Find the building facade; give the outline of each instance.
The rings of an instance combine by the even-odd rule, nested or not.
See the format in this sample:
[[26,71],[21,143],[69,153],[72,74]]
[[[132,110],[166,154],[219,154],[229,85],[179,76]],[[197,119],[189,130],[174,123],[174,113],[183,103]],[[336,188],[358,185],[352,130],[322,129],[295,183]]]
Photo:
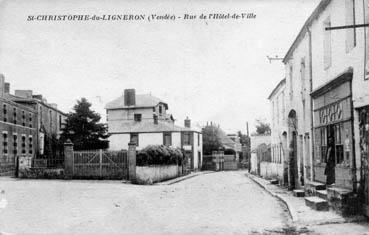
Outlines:
[[0,118],[1,142],[0,149],[0,175],[14,175],[16,170],[18,159],[21,157],[27,157],[32,158],[36,155],[37,132],[37,112],[31,108],[14,102],[9,98],[10,84],[4,82],[4,76],[0,74],[0,103],[1,107]]
[[271,169],[267,172],[269,174],[268,177],[275,178],[283,185],[288,185],[288,156],[287,135],[286,108],[286,79],[282,79],[274,89],[268,98],[270,102],[272,118],[271,129],[271,161],[267,167]]
[[[307,20],[284,58],[286,70],[286,90],[289,97],[286,102],[288,125],[287,139],[289,146],[290,169],[297,168],[297,173],[289,171],[289,175],[295,175],[295,187],[303,186],[301,179],[326,183],[326,177],[328,140],[331,139],[331,150],[333,154],[333,180],[335,187],[350,190],[355,193],[363,193],[365,202],[366,214],[369,214],[369,168],[368,141],[369,123],[368,119],[369,101],[369,70],[368,61],[369,41],[369,28],[361,26],[369,23],[369,0],[322,0]],[[296,163],[290,164],[294,159]]]
[[46,158],[51,159],[56,157],[60,154],[61,146],[58,146],[58,140],[62,132],[67,116],[66,114],[58,109],[56,104],[52,103],[47,103],[47,100],[40,95],[34,95],[32,90],[15,90],[15,94],[10,97],[15,103],[21,104],[30,108],[37,112],[36,131],[37,129],[37,147],[36,158]]
[[174,124],[174,120],[172,115],[167,113],[168,107],[166,103],[155,97],[150,95],[136,95],[134,89],[125,90],[124,95],[110,102],[106,105],[109,139],[110,149],[117,150],[126,149],[129,142],[135,142],[138,150],[142,149],[149,145],[164,145],[182,148],[187,156],[189,160],[188,164],[192,170],[196,170],[201,169],[203,155],[202,144],[202,135],[201,131],[191,127],[191,121],[186,118],[184,128]]

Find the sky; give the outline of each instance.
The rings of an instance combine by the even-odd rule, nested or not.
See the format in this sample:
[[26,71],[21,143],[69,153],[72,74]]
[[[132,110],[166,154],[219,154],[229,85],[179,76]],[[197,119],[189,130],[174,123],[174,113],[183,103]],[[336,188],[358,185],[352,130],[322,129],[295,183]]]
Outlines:
[[[0,0],[0,73],[4,74],[6,82],[10,82],[11,92],[17,89],[33,90],[34,94],[42,94],[49,103],[57,103],[60,110],[68,113],[79,98],[86,97],[92,104],[92,109],[101,114],[103,122],[106,116],[104,107],[106,103],[122,95],[126,88],[135,88],[137,94],[151,94],[166,102],[178,125],[183,125],[183,120],[188,116],[194,125],[204,125],[208,122],[219,124],[222,129],[229,133],[239,131],[246,132],[246,122],[249,122],[250,132],[254,131],[255,119],[261,119],[270,122],[270,105],[267,98],[273,89],[284,76],[284,64],[280,61],[269,63],[267,56],[284,56],[306,20],[320,1],[316,0],[248,0],[220,1],[200,0],[196,1],[186,0],[179,1],[167,0],[150,1],[86,0],[75,1],[69,0]],[[74,14],[94,15],[135,14],[145,14],[145,20],[128,21],[28,21],[28,16],[49,15],[76,15]],[[257,16],[253,19],[183,20],[184,14],[205,15],[216,13],[234,14],[253,13]],[[160,15],[168,14],[183,18],[174,20],[160,20],[148,21],[147,17],[153,14]]]

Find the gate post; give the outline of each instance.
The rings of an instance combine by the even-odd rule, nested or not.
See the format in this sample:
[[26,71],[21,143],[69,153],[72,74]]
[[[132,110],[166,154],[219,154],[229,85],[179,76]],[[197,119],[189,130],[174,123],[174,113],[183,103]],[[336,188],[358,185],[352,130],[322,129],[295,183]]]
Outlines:
[[73,146],[74,146],[70,139],[68,139],[64,144],[64,170],[65,178],[70,179],[73,177],[74,157],[74,153]]
[[128,165],[129,179],[131,182],[135,182],[136,178],[136,144],[133,142],[129,142],[128,145]]

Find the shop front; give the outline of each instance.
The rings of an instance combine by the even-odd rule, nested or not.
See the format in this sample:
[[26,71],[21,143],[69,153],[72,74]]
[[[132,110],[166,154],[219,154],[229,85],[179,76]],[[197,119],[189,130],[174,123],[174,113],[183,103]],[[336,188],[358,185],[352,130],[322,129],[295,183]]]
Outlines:
[[348,71],[321,87],[312,92],[311,96],[313,100],[314,114],[314,180],[324,183],[333,184],[338,187],[353,189],[353,184],[352,169],[355,169],[353,138],[353,130],[352,91],[351,86],[352,76],[352,72]]
[[369,106],[366,106],[359,109],[359,118],[360,140],[360,149],[362,168],[362,177],[364,196],[364,207],[363,205],[364,212],[368,217],[369,215]]

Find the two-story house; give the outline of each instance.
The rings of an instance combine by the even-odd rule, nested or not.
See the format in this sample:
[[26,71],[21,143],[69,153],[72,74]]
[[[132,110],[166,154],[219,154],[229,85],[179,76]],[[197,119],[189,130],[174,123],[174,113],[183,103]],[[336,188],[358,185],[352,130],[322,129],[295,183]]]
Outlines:
[[184,127],[177,126],[172,115],[168,113],[168,104],[150,94],[136,94],[135,89],[126,89],[123,95],[108,103],[105,107],[107,114],[108,131],[109,135],[110,149],[115,150],[126,149],[129,142],[135,142],[138,150],[150,145],[164,145],[183,148],[188,157],[191,169],[196,170],[201,168],[202,160],[202,136],[201,131],[191,127],[191,121],[186,118]]

